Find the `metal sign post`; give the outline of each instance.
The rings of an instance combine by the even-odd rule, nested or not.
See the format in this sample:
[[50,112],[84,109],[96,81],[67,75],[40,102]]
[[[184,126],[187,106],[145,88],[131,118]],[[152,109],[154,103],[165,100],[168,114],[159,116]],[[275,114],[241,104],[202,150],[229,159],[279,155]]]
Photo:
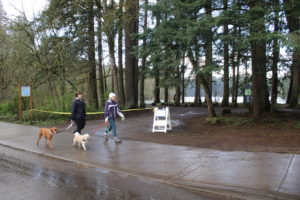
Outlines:
[[19,120],[23,119],[22,118],[22,114],[21,101],[21,80],[19,80],[19,103],[18,107],[19,111]]
[[21,98],[24,97],[29,97],[30,99],[30,119],[32,125],[32,111],[33,107],[32,92],[32,81],[30,81],[30,85],[28,86],[21,86],[21,80],[19,80],[19,120],[22,120],[22,111]]
[[32,126],[32,113],[33,105],[32,90],[32,80],[30,80],[30,122]]

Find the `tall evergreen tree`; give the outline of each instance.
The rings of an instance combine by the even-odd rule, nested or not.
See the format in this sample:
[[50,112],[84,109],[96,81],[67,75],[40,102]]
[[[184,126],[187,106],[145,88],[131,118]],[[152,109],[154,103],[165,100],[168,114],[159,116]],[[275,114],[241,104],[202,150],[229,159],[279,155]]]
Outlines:
[[292,74],[290,87],[290,91],[288,97],[288,102],[287,102],[291,108],[294,108],[298,103],[300,88],[300,47],[299,43],[297,45],[297,41],[299,42],[300,34],[300,16],[299,9],[300,5],[299,1],[284,0],[284,6],[286,17],[287,22],[287,26],[289,30],[291,40],[296,42],[292,42],[293,51],[292,70]]
[[[222,104],[222,106],[229,106],[229,46],[228,41],[224,40],[223,44],[224,46],[224,86],[223,91],[224,89]],[[223,33],[225,38],[228,34],[229,33],[228,28],[228,24],[227,20],[224,20],[224,29]],[[223,0],[223,5],[225,14],[228,9],[228,0]]]
[[125,93],[126,103],[126,107],[131,108],[137,107],[137,103],[135,100],[136,92],[138,92],[136,88],[136,63],[137,59],[134,53],[134,50],[137,44],[135,36],[137,30],[136,26],[138,18],[138,14],[137,1],[139,0],[126,0],[125,5],[125,17],[124,21],[125,27],[125,70],[126,68],[125,75],[125,87],[126,95]]
[[118,73],[119,93],[119,104],[122,106],[126,105],[125,104],[125,92],[124,83],[123,66],[123,34],[124,28],[123,24],[124,22],[123,18],[124,12],[123,14],[124,4],[124,0],[120,0],[119,2],[118,17]]
[[99,107],[98,102],[96,75],[96,68],[95,49],[95,45],[94,18],[94,0],[89,0],[87,1],[88,5],[88,12],[87,16],[88,30],[88,57],[89,63],[88,61],[89,66],[88,89],[88,96],[89,102],[93,107],[97,108]]
[[[142,62],[140,76],[140,93],[139,91],[140,96],[139,99],[140,107],[145,107],[145,96],[144,92],[145,88],[145,77],[146,63],[146,59],[147,59],[146,55],[143,55],[142,58]],[[146,33],[148,28],[148,0],[145,0],[144,7],[144,19],[143,28],[143,32]],[[143,39],[143,44],[142,48],[145,49],[147,44],[147,41],[145,36]]]
[[265,6],[264,2],[257,0],[250,0],[248,3],[249,7],[250,27],[250,32],[251,36],[250,41],[251,50],[252,66],[252,92],[253,112],[254,116],[258,117],[263,113],[269,110],[269,104],[267,83],[266,76],[266,53],[265,30]]
[[102,35],[102,31],[103,33],[102,26],[103,26],[102,21],[103,13],[102,11],[101,0],[95,0],[95,3],[97,7],[96,11],[97,21],[98,26],[97,27],[97,38],[98,44],[97,48],[98,52],[98,65],[99,83],[99,90],[100,102],[100,106],[104,107],[105,103],[105,99],[104,82],[103,62],[103,54]]
[[273,40],[272,55],[272,79],[271,98],[271,111],[274,111],[276,103],[277,103],[278,91],[278,71],[279,53],[280,49],[279,40],[277,35],[279,34],[279,17],[280,5],[279,0],[273,0],[272,3],[273,3],[274,17],[274,33],[277,34]]
[[117,32],[117,10],[116,5],[114,1],[110,1],[110,2],[111,3],[107,4],[107,0],[103,0],[103,13],[104,17],[103,30],[105,32],[107,39],[109,53],[109,57],[112,74],[112,92],[116,93],[118,97],[119,95],[119,90],[120,92],[118,80],[118,75],[116,63],[115,54],[115,39]]

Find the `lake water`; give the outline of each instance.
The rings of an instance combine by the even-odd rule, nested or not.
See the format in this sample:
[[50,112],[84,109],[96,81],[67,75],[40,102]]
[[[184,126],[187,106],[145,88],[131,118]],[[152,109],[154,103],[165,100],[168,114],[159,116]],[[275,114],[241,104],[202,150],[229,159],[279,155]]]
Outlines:
[[[216,102],[221,103],[223,99],[224,98],[219,96],[216,96],[212,97],[213,102]],[[185,97],[185,102],[188,103],[194,102],[194,97]],[[282,98],[278,97],[277,99],[277,103],[280,104],[285,104],[286,102],[286,100]],[[243,96],[239,96],[237,99],[237,103],[243,103]],[[146,100],[146,104],[150,104],[154,101],[152,100]],[[205,97],[201,97],[202,102],[206,101],[205,100]],[[232,98],[230,96],[229,100],[230,104],[232,102]],[[164,102],[164,100],[161,100],[161,102]]]

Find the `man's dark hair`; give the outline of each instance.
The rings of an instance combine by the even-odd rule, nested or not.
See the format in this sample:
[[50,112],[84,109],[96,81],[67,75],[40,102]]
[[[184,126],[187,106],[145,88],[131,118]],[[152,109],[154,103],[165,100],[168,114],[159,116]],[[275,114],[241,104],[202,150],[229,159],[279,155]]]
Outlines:
[[79,91],[78,90],[75,94],[75,97],[78,97],[78,95],[83,94]]

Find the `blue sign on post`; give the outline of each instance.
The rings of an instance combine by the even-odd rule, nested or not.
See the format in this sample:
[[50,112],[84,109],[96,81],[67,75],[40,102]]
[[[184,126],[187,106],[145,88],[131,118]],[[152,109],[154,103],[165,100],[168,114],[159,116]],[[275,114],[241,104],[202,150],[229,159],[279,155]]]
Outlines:
[[22,86],[21,89],[21,96],[24,97],[30,97],[30,86]]

